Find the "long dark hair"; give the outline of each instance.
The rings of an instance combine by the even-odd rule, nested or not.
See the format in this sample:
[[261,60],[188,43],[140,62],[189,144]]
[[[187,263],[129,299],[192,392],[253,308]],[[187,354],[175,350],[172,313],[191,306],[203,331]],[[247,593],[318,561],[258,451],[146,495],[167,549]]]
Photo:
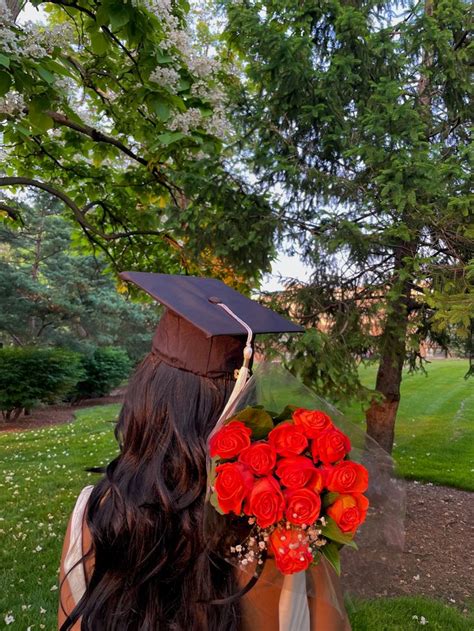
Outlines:
[[[239,590],[231,567],[212,555],[203,532],[203,513],[206,485],[206,441],[222,410],[234,383],[231,379],[209,379],[173,368],[149,355],[138,368],[130,383],[116,428],[116,436],[120,445],[120,455],[107,466],[105,476],[93,489],[88,506],[87,521],[91,534],[95,565],[84,596],[60,629],[66,631],[80,618],[82,631],[237,631],[240,627],[238,602],[226,598]],[[211,602],[220,598],[225,602],[217,605]]]

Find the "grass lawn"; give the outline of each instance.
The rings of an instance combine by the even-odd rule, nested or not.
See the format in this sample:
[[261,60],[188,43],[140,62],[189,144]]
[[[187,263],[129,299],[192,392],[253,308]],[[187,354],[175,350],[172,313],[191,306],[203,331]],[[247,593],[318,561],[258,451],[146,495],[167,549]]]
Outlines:
[[417,597],[405,597],[407,598],[384,599],[359,603],[356,611],[350,613],[352,631],[414,631],[423,628],[432,631],[471,631],[474,627],[474,614],[464,615],[455,610],[440,603],[427,598]]
[[[112,426],[119,408],[116,404],[79,411],[77,422],[32,431],[0,434],[0,606],[0,627],[21,631],[55,630],[58,597],[57,571],[66,523],[78,493],[82,487],[97,478],[83,470],[87,467],[106,463],[117,453]],[[474,466],[469,460],[472,440],[469,436],[469,419],[474,420],[474,381],[464,381],[465,363],[446,361],[430,366],[428,378],[421,374],[406,377],[403,386],[403,397],[398,424],[396,455],[401,473],[409,477],[473,489],[471,470]],[[428,622],[426,628],[447,631],[473,631],[474,617],[460,614],[456,609],[422,598],[398,598],[363,603],[350,615],[354,631],[407,631],[420,628],[422,615]],[[372,383],[374,371],[367,369],[362,376],[368,385]],[[352,407],[351,416],[361,418],[360,408]]]
[[86,467],[105,464],[116,452],[112,421],[116,418],[120,406],[110,405],[79,412],[77,422],[33,431],[0,434],[0,577],[0,629],[6,628],[5,617],[10,614],[15,620],[7,628],[22,631],[55,630],[58,597],[57,584],[57,573],[63,538],[67,521],[80,489],[98,477],[84,471]]
[[[396,425],[394,455],[399,473],[406,478],[427,481],[474,491],[474,378],[464,379],[468,362],[459,360],[437,360],[427,366],[427,373],[404,374],[401,391],[401,400]],[[376,366],[362,369],[362,382],[369,387],[373,387],[375,382]],[[360,405],[354,405],[346,412],[352,420],[364,422]]]

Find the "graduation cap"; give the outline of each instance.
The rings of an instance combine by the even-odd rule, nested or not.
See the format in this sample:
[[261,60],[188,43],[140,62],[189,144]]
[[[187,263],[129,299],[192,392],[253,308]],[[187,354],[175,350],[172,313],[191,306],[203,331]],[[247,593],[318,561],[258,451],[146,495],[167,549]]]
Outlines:
[[166,310],[160,321],[153,340],[152,352],[168,365],[197,374],[213,378],[234,375],[235,370],[242,368],[242,356],[247,356],[246,362],[248,366],[252,352],[252,344],[255,334],[264,333],[303,332],[303,328],[289,321],[270,309],[244,296],[217,279],[189,276],[139,272],[123,272],[119,275],[123,280],[132,282],[164,306]]

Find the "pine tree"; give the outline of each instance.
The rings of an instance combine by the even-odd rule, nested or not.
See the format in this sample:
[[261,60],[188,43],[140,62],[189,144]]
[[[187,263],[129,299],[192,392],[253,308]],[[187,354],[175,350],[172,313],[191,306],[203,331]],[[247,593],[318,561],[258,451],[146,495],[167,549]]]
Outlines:
[[403,364],[409,355],[414,360],[422,337],[441,335],[450,327],[467,336],[474,308],[472,295],[473,275],[473,236],[468,154],[469,149],[470,93],[467,16],[469,7],[463,0],[427,0],[423,3],[320,0],[314,2],[245,0],[227,3],[227,46],[245,72],[245,80],[236,88],[237,110],[242,126],[242,154],[253,171],[256,191],[272,193],[279,215],[281,241],[300,251],[313,272],[311,283],[302,289],[295,283],[288,299],[305,324],[318,326],[297,343],[294,369],[314,384],[318,379],[327,390],[358,388],[356,357],[375,356],[379,361],[376,390],[367,413],[368,432],[388,451],[392,449]]
[[22,204],[23,226],[14,230],[5,225],[0,227],[0,338],[5,345],[13,344],[23,346],[57,346],[90,353],[96,346],[118,346],[127,350],[131,358],[138,360],[149,348],[151,334],[159,316],[155,304],[135,304],[117,291],[115,281],[102,256],[97,258],[87,253],[79,253],[74,243],[76,237],[74,226],[64,218],[60,204],[41,194]]

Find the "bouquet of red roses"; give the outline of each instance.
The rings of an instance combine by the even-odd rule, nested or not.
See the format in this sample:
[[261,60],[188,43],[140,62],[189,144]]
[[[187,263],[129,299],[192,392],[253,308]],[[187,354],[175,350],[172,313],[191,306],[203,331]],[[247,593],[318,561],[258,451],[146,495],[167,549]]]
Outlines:
[[245,541],[232,547],[231,551],[244,566],[253,562],[262,563],[262,555],[271,552],[279,570],[284,574],[290,574],[307,569],[324,555],[339,574],[339,550],[345,544],[354,546],[353,537],[358,527],[365,519],[369,501],[363,494],[368,488],[368,473],[366,468],[348,458],[351,447],[349,438],[333,424],[332,420],[325,412],[287,406],[279,416],[258,406],[247,408],[236,414],[211,437],[209,445],[213,466],[213,481],[211,489],[211,503],[218,512],[244,517],[253,528]]

